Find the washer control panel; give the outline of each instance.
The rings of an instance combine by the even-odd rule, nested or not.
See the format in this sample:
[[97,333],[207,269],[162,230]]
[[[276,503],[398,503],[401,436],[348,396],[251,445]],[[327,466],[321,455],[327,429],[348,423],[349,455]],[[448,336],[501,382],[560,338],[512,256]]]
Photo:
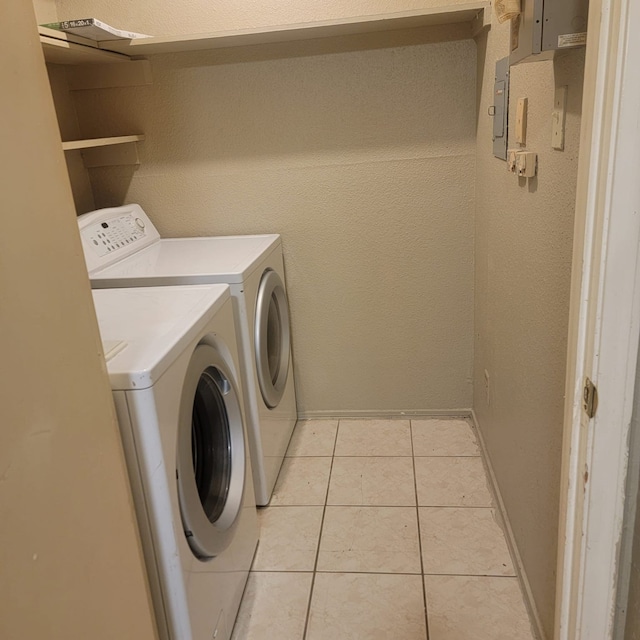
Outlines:
[[99,210],[79,216],[78,221],[86,262],[89,273],[102,269],[115,263],[159,240],[160,236],[151,222],[139,205],[125,205],[127,206]]

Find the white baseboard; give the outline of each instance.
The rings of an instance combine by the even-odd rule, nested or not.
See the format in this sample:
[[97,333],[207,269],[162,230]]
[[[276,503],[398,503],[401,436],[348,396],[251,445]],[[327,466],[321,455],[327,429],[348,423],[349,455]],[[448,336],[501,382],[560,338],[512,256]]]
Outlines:
[[489,455],[475,411],[471,409],[471,415],[489,477],[492,490],[497,504],[499,516],[502,522],[509,549],[514,563],[524,596],[525,605],[529,613],[533,631],[537,640],[547,640],[535,602],[531,588],[522,560],[501,494]]
[[317,419],[338,419],[343,418],[347,419],[360,418],[376,419],[374,418],[395,419],[426,418],[431,417],[472,418],[472,409],[431,410],[336,410],[306,411],[298,412],[298,420]]

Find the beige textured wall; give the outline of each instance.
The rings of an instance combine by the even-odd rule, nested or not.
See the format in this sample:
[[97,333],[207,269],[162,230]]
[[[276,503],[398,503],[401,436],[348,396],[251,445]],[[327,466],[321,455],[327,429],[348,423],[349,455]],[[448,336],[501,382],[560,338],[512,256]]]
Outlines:
[[127,638],[151,640],[155,634],[122,453],[78,234],[64,160],[31,5],[21,0],[6,0],[0,4],[0,22],[12,25],[0,41],[1,60],[0,79],[4,98],[0,107],[0,194],[3,228],[0,238],[0,312],[2,367],[0,402],[0,637],[4,640],[59,638],[73,640]]
[[298,402],[302,412],[419,411],[470,408],[473,320],[473,225],[475,157],[475,44],[468,40],[383,49],[238,62],[222,58],[216,53],[179,54],[152,58],[154,83],[151,87],[75,92],[82,133],[90,137],[105,133],[145,132],[141,167],[91,170],[97,206],[140,201],[166,236],[272,232],[282,233],[292,316]]
[[[47,64],[48,77],[55,108],[59,130],[62,140],[67,141],[81,138],[74,102],[70,92],[67,77],[67,69],[64,65]],[[65,159],[70,180],[76,211],[83,212],[96,208],[88,172],[82,159],[82,152],[78,150],[64,152]]]
[[58,15],[56,1],[54,0],[33,0],[33,4],[36,17],[36,23],[39,24],[54,22],[58,21]]
[[152,35],[172,35],[258,27],[389,13],[408,11],[445,4],[464,4],[467,0],[406,0],[326,0],[322,2],[305,2],[301,0],[270,0],[264,3],[253,0],[217,0],[213,2],[206,0],[181,0],[177,2],[158,1],[154,2],[133,2],[129,0],[57,0],[58,12],[61,20],[93,16],[98,17],[114,26]]
[[[539,177],[528,184],[507,172],[505,163],[492,157],[491,120],[486,114],[492,99],[495,61],[508,53],[508,27],[494,24],[489,36],[480,43],[478,56],[484,67],[479,111],[476,200],[476,277],[474,387],[474,405],[545,632],[551,638],[553,626],[564,385],[572,243],[584,59],[584,50],[569,51],[554,62],[539,62],[511,67],[511,123],[515,121],[515,105],[518,97],[529,97],[528,148],[539,153]],[[569,85],[569,99],[565,152],[551,149],[551,117],[555,85]],[[484,371],[489,372],[490,404],[486,402]]]
[[640,492],[638,495],[638,504],[636,516],[634,543],[632,562],[631,581],[627,613],[625,640],[640,640]]
[[[624,635],[624,640],[640,640],[640,487],[639,483],[640,471],[640,359],[637,364],[634,397],[634,409],[630,427],[629,452],[629,463],[627,471],[627,500],[635,500],[633,507],[626,505],[626,510],[621,551],[619,578],[620,594],[618,600],[618,609],[623,608],[626,612]],[[625,554],[630,543],[631,558]],[[625,584],[624,580],[629,580],[629,585]],[[634,507],[636,516],[632,515]],[[627,598],[626,603],[622,598]],[[628,586],[628,592],[624,591]]]

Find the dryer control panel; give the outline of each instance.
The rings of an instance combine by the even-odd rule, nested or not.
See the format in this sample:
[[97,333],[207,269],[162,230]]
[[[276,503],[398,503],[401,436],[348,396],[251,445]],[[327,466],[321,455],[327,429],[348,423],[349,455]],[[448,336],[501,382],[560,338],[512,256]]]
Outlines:
[[97,210],[79,216],[78,221],[88,273],[91,274],[111,265],[152,244],[159,241],[160,237],[156,229],[139,205],[125,205],[127,206]]

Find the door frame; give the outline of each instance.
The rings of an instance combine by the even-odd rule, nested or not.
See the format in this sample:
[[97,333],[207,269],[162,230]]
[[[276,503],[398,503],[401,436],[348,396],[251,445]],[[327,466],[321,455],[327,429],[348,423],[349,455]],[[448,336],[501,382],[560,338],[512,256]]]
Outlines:
[[[640,114],[640,77],[637,66],[640,55],[640,4],[635,0],[591,0],[586,64],[580,159],[578,180],[568,348],[556,606],[555,640],[608,640],[614,637],[618,564],[624,514],[629,433],[633,407],[640,328]],[[597,385],[599,400],[596,415],[590,420],[583,408],[583,388],[587,377]]]

